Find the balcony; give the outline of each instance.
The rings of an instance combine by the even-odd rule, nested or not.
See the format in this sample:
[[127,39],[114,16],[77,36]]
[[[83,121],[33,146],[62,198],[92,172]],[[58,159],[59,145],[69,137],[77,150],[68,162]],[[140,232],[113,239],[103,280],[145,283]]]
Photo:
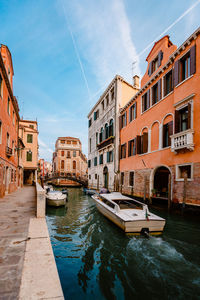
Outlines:
[[177,133],[171,136],[171,151],[175,153],[175,154],[180,150],[186,150],[193,151],[194,149],[193,137],[194,131],[193,129],[188,129],[188,130]]
[[114,136],[110,136],[110,137],[103,141],[97,145],[98,150],[99,150],[113,143],[114,141],[115,136],[114,138]]
[[12,148],[11,148],[7,146],[6,147],[6,154],[8,157],[12,156]]

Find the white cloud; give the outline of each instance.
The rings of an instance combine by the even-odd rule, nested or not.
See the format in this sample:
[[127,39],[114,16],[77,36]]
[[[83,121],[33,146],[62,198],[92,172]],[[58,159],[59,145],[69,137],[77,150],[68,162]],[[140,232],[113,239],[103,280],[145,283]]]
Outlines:
[[[71,24],[70,24],[73,29],[76,40],[77,46],[82,57],[87,60],[93,73],[96,77],[100,85],[103,86],[111,81],[116,74],[121,75],[130,81],[132,76],[131,67],[132,63],[136,61],[134,72],[140,75],[139,61],[131,35],[131,29],[124,5],[123,0],[111,0],[109,1],[101,0],[94,3],[90,1],[85,1],[84,4],[76,1],[70,3],[72,11]],[[63,2],[67,11],[69,11],[67,4]]]
[[45,158],[46,160],[46,157],[51,160],[52,158],[52,156],[53,150],[45,143],[38,137],[39,149],[39,157],[41,158]]

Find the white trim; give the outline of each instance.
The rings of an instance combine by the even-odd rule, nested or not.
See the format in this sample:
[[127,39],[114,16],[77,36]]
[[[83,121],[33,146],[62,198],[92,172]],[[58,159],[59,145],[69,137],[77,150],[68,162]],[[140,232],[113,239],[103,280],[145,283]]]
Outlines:
[[195,95],[195,93],[192,94],[186,97],[178,102],[174,104],[174,107],[176,107],[187,101],[188,103],[191,99],[192,101]]
[[191,75],[182,81],[177,85],[174,87],[176,88],[180,86],[181,85],[194,76],[193,74]]

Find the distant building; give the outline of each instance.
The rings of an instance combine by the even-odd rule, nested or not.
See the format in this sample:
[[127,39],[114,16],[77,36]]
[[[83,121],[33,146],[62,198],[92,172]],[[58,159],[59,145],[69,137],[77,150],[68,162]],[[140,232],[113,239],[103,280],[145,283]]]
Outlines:
[[13,94],[13,77],[14,73],[11,54],[7,46],[1,44],[0,51],[0,197],[3,197],[5,194],[13,192],[20,184],[17,179],[18,179],[18,133],[19,111],[18,104],[16,99]]
[[37,121],[21,120],[20,119],[19,126],[19,138],[22,140],[25,147],[23,151],[21,152],[21,156],[23,167],[24,172],[23,176],[25,185],[26,184],[32,184],[33,180],[35,183],[37,180],[38,157],[38,126]]
[[109,190],[113,190],[118,181],[119,165],[119,111],[130,99],[133,96],[139,91],[139,77],[135,76],[133,79],[133,85],[132,85],[125,81],[122,77],[117,75],[112,81],[92,109],[88,115],[88,167],[88,179],[89,187],[97,189],[104,187],[108,188]]
[[[81,142],[78,138],[70,137],[59,137],[56,142],[55,147],[55,151],[53,154],[53,172],[56,173],[63,175],[66,174],[70,175],[83,177],[86,176],[87,172],[87,160],[86,156],[82,153],[82,146]],[[70,184],[76,184],[74,182],[70,182],[70,183],[66,181],[66,183]],[[62,184],[64,184],[64,182],[62,179]]]
[[46,161],[43,159],[39,159],[38,164],[38,175],[43,177],[46,176],[50,176],[52,173],[52,165],[51,163]]

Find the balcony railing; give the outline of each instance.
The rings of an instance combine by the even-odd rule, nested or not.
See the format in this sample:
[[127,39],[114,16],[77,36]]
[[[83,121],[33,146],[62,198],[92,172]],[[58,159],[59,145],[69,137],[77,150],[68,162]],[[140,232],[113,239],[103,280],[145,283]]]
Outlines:
[[6,154],[8,157],[12,156],[12,148],[11,148],[7,146],[6,147]]
[[194,131],[193,129],[188,129],[188,130],[177,133],[171,136],[171,151],[176,153],[178,151],[183,149],[187,149],[191,151],[195,150],[194,149],[193,137]]
[[99,150],[109,145],[114,142],[114,138],[116,138],[114,136],[110,136],[110,137],[103,141],[97,145],[98,150]]

